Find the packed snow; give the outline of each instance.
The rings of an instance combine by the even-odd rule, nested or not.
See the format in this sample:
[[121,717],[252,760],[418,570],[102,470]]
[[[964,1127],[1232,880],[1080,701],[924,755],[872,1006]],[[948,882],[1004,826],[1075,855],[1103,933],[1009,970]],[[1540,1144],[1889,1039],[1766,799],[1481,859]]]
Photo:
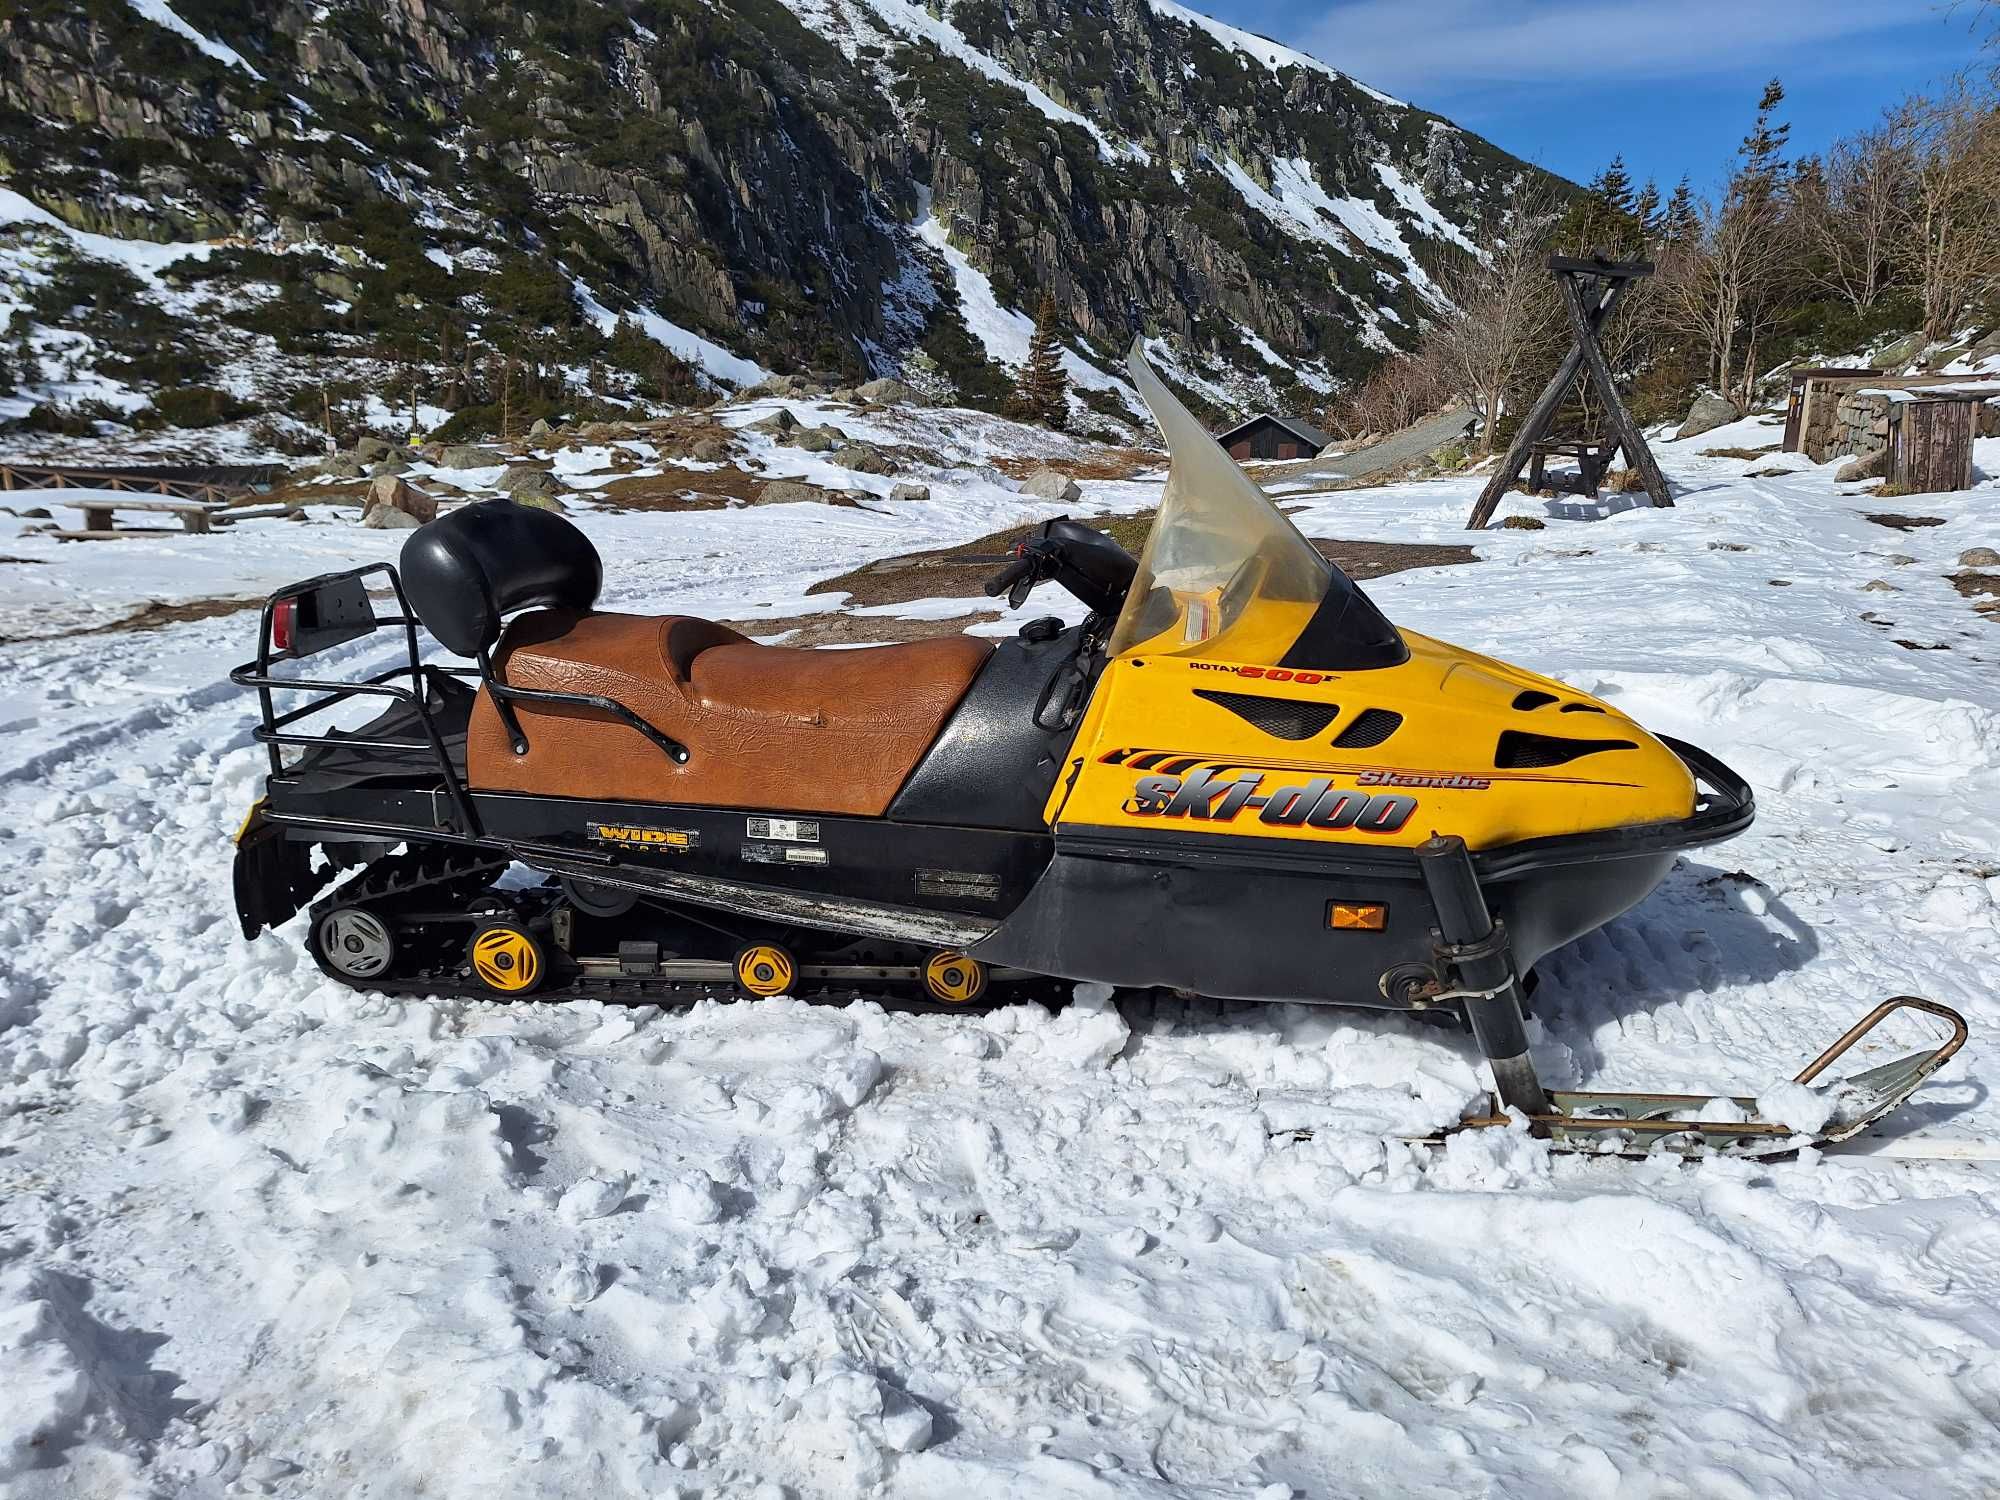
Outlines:
[[[290,928],[244,942],[231,911],[229,841],[265,770],[228,667],[250,653],[254,613],[83,635],[152,599],[253,598],[282,579],[393,554],[400,539],[317,505],[310,521],[68,547],[26,535],[0,551],[0,939],[0,1476],[7,1494],[857,1497],[1786,1496],[1991,1495],[2000,1484],[2000,1103],[1990,1082],[2000,941],[2000,627],[1946,581],[1966,549],[2000,545],[2000,486],[1881,502],[1802,459],[1704,457],[1778,436],[1756,419],[1657,450],[1678,505],[1509,497],[1504,511],[1545,525],[1475,536],[1480,563],[1395,574],[1367,588],[1398,622],[1558,675],[1720,755],[1754,782],[1760,820],[1743,838],[1687,855],[1648,902],[1543,964],[1530,1040],[1551,1083],[1757,1096],[1802,1127],[1815,1103],[1784,1080],[1878,997],[1920,992],[1964,1010],[1974,1039],[1877,1141],[1770,1164],[1558,1158],[1518,1129],[1403,1141],[1456,1119],[1483,1086],[1466,1038],[1369,1012],[1117,998],[1086,987],[1068,1007],[935,1017],[777,1000],[663,1010],[360,996],[320,978]],[[572,515],[605,552],[609,607],[777,618],[840,606],[806,587],[870,558],[959,542],[1052,513],[991,466],[1025,430],[971,413],[930,412],[930,501],[892,504],[869,475],[870,506],[620,513],[577,485],[613,462],[601,443],[559,465]],[[1310,535],[1459,542],[1476,478],[1327,493],[1291,472],[1277,489]],[[736,428],[773,410],[909,440],[902,417],[770,399],[724,409]],[[1150,505],[1158,474],[1086,483],[1078,513]],[[823,460],[744,434],[771,471],[830,476]],[[330,671],[379,671],[390,645],[366,640],[323,657]],[[974,602],[931,600],[897,611],[937,619]],[[1859,1066],[1929,1040],[1914,1024]],[[1866,518],[1889,511],[1938,523],[1901,531]]]

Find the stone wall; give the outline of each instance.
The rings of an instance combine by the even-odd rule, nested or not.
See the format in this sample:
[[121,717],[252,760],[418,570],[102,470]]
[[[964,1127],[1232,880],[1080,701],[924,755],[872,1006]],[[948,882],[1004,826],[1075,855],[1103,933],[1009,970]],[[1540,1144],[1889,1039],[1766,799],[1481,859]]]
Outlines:
[[[1809,380],[1799,448],[1819,464],[1841,458],[1870,458],[1891,446],[1892,409],[1898,401],[1929,393],[1937,396],[1952,388],[1980,387],[1988,383],[1984,378],[1960,376],[1865,382],[1849,379]],[[1981,405],[1976,422],[1977,437],[2000,436],[2000,384],[1993,385],[1995,396]]]
[[1826,457],[1869,458],[1889,448],[1892,397],[1886,393],[1850,391],[1842,394],[1835,406],[1826,439],[1828,445]]

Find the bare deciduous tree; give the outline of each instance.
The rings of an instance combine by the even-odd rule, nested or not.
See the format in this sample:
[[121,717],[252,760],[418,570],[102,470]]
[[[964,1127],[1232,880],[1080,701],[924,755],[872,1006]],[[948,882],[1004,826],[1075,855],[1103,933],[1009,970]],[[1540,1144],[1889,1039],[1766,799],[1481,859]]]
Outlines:
[[1755,390],[1757,345],[1776,317],[1785,283],[1794,263],[1794,235],[1786,197],[1754,174],[1734,173],[1722,203],[1703,208],[1700,233],[1673,254],[1662,267],[1662,307],[1680,331],[1706,348],[1709,378],[1717,390],[1749,402]]
[[1483,418],[1482,452],[1492,453],[1499,419],[1510,403],[1516,402],[1565,316],[1546,265],[1551,236],[1562,215],[1561,206],[1545,186],[1523,184],[1510,199],[1504,213],[1478,236],[1488,253],[1444,280],[1443,289],[1452,307],[1437,318],[1424,347],[1447,386],[1472,402]]
[[1923,333],[1934,341],[1953,333],[1977,300],[2000,279],[2000,123],[1991,101],[1961,83],[1936,98],[1914,98],[1897,113],[1896,125],[1909,140],[1911,182],[1895,222],[1892,260],[1902,280],[1919,296],[1923,313]]
[[1891,249],[1912,183],[1912,154],[1908,131],[1893,119],[1833,144],[1818,174],[1802,180],[1795,202],[1802,239],[1811,256],[1806,273],[1815,286],[1847,301],[1857,314],[1870,310],[1885,289]]
[[1408,426],[1443,405],[1453,393],[1448,382],[1441,377],[1437,361],[1425,344],[1415,352],[1395,355],[1377,368],[1359,387],[1334,399],[1320,414],[1320,423],[1329,431],[1348,440],[1367,434],[1393,432]]

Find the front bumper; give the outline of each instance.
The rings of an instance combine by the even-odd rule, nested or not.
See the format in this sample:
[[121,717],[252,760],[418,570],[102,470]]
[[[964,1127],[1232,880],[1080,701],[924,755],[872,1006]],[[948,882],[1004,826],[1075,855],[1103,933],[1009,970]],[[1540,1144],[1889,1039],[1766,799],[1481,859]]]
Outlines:
[[[1058,826],[1051,865],[1006,922],[968,951],[988,963],[1121,986],[1174,988],[1220,998],[1405,1007],[1383,993],[1383,976],[1434,961],[1436,917],[1413,850],[1345,844],[1308,845],[1249,837]],[[1681,851],[1731,837],[1750,825],[1756,808],[1748,783],[1711,754],[1683,742],[1663,738],[1697,781],[1697,805],[1682,819],[1524,841],[1475,853],[1474,865],[1492,913],[1507,925],[1516,972],[1524,973],[1546,953],[1607,922],[1645,898],[1663,879]],[[1382,931],[1337,930],[1328,924],[1331,903],[1386,903],[1389,913]]]

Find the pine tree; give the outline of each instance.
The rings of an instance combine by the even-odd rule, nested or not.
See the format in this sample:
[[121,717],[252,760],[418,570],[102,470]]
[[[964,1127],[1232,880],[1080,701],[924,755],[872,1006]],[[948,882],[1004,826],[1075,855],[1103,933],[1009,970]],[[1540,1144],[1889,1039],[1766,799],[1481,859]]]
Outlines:
[[1067,377],[1061,362],[1062,349],[1058,338],[1059,308],[1051,292],[1045,290],[1038,307],[1035,330],[1030,343],[1027,360],[1018,378],[1014,404],[1020,415],[1059,430],[1066,429],[1068,417]]
[[1651,238],[1658,235],[1662,228],[1660,213],[1661,197],[1655,181],[1649,176],[1634,201],[1632,212],[1644,237]]
[[1743,174],[1746,181],[1761,188],[1770,186],[1782,164],[1782,154],[1789,137],[1789,123],[1774,123],[1775,112],[1786,96],[1783,86],[1776,77],[1766,84],[1760,99],[1753,129],[1742,141]]
[[1620,153],[1614,156],[1606,167],[1589,187],[1602,206],[1610,215],[1622,217],[1631,215],[1634,207],[1630,176]]
[[1671,244],[1687,244],[1698,236],[1700,224],[1688,177],[1684,175],[1677,185],[1664,212],[1662,226],[1663,237]]

